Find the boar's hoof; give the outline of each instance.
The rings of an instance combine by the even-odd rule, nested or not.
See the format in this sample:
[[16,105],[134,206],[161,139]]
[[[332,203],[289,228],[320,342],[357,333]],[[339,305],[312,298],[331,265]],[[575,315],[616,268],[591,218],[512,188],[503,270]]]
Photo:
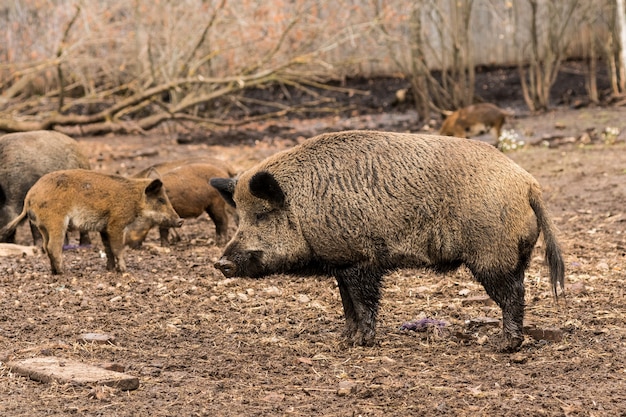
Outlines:
[[507,337],[505,336],[503,341],[498,350],[502,353],[511,353],[519,351],[523,341],[523,338],[515,337]]
[[351,337],[346,341],[353,346],[358,346],[369,347],[374,346],[375,342],[375,334],[370,332],[364,333],[359,330]]
[[356,335],[357,329],[357,324],[354,320],[347,319],[344,329],[341,334],[344,339],[348,340],[352,340],[355,335]]
[[214,267],[222,272],[224,276],[229,277],[231,277],[235,275],[237,271],[237,268],[235,263],[227,259],[223,258],[219,259],[214,265]]
[[345,341],[345,345],[349,347],[362,346],[374,346],[375,342],[375,337],[376,333],[375,330],[368,328],[364,330],[359,328],[359,324],[355,321],[347,318],[346,322],[345,327],[342,333],[342,337]]

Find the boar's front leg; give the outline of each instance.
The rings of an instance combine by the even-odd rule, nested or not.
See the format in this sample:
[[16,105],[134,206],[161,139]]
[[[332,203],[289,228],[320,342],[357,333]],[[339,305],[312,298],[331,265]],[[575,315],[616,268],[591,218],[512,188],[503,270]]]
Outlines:
[[169,247],[170,245],[169,238],[169,234],[170,228],[166,227],[159,227],[159,231],[160,241],[161,247]]
[[370,270],[357,267],[352,267],[341,270],[336,273],[336,277],[342,300],[346,322],[346,326],[343,334],[352,345],[370,346],[374,345],[376,320],[378,311],[380,298],[380,288],[383,275]]
[[358,319],[356,315],[354,305],[348,287],[342,278],[337,277],[337,281],[343,305],[344,315],[346,321],[344,330],[342,334],[345,339],[351,340],[357,331],[357,327]]
[[216,243],[218,246],[222,246],[228,241],[227,237],[228,231],[228,216],[226,210],[226,206],[223,200],[218,204],[213,204],[206,208],[206,212],[214,223],[215,227],[216,235]]
[[79,237],[79,246],[84,247],[82,246],[87,246],[91,245],[91,240],[89,236],[89,233],[84,231],[81,231]]
[[104,231],[101,231],[100,234],[102,242],[104,247],[107,260],[107,270],[113,270],[115,267],[115,260],[111,249],[110,240],[108,232]]
[[126,272],[126,267],[123,255],[124,244],[123,239],[123,231],[119,230],[111,230],[109,227],[109,230],[100,232],[101,237],[107,258],[107,270],[116,270],[119,272]]

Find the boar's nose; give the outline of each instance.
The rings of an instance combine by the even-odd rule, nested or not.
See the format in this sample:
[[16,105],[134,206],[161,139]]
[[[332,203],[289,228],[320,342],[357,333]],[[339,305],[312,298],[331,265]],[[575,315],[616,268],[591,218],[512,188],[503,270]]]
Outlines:
[[229,277],[230,277],[234,276],[237,270],[236,264],[233,262],[223,257],[217,261],[214,265],[216,269],[218,269],[222,272],[224,276]]

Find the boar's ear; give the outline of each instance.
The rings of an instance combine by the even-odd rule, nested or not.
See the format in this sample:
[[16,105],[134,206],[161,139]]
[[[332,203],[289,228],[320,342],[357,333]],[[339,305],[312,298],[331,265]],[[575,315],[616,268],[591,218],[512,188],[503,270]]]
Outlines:
[[150,167],[147,172],[145,176],[147,178],[157,179],[161,179],[161,176],[157,169],[154,167]]
[[272,174],[266,171],[260,171],[253,175],[249,183],[250,192],[256,197],[266,200],[280,206],[284,205],[285,196],[283,191],[278,183]]
[[159,193],[162,188],[163,184],[161,180],[159,179],[154,179],[148,185],[145,190],[145,194],[148,195],[155,195]]
[[234,202],[233,196],[237,180],[232,178],[211,178],[209,182],[213,187],[217,189],[222,197],[227,203],[233,207],[236,207],[235,200]]

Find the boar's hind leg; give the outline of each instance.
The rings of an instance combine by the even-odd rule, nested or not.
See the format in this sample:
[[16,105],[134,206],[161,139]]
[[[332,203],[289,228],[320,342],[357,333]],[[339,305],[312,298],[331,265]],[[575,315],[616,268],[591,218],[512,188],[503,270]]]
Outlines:
[[[5,235],[6,236],[4,241],[2,242],[7,243],[15,243],[16,241],[16,231],[17,231],[16,229]],[[36,245],[37,245],[36,241],[35,244]]]
[[43,239],[43,247],[50,261],[51,265],[52,274],[57,275],[62,274],[63,263],[62,256],[63,244],[65,236],[65,231],[63,230],[52,235],[47,228],[41,227],[40,231]]
[[[31,222],[30,223],[31,234],[33,239],[33,243],[36,247],[42,243],[42,236],[40,232],[36,226]],[[15,232],[13,235],[13,244],[15,237]]]
[[523,341],[523,337],[524,295],[525,291],[524,286],[524,268],[519,268],[512,273],[488,274],[475,273],[476,278],[484,287],[487,293],[496,303],[502,309],[503,325],[503,342],[500,348],[501,352],[512,352],[518,350]]
[[365,270],[356,267],[343,270],[337,273],[336,277],[342,300],[346,322],[346,327],[343,335],[354,345],[369,346],[373,345],[375,337],[376,316],[378,312],[380,297],[380,287],[382,279],[382,275],[371,271]]

